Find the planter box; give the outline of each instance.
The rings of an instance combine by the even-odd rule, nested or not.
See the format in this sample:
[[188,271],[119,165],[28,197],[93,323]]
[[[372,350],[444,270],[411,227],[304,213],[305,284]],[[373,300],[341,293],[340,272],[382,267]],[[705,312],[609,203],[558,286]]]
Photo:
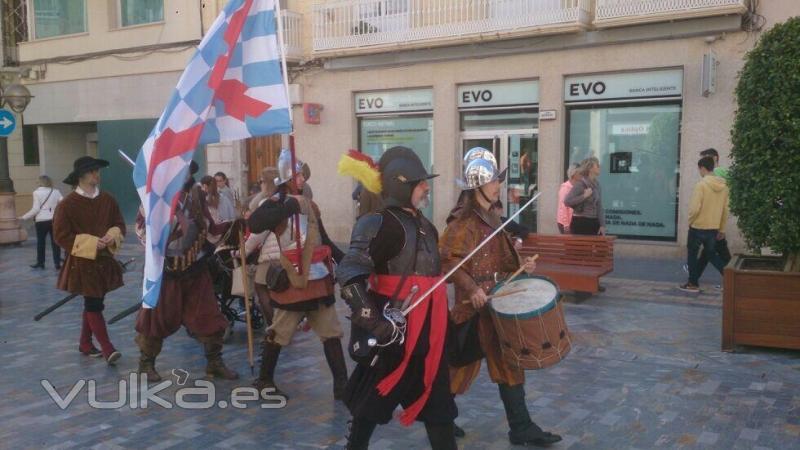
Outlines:
[[800,349],[800,273],[775,270],[766,270],[765,266],[774,265],[781,267],[783,259],[778,257],[771,257],[736,255],[724,271],[722,351],[733,351],[735,345],[747,345],[796,349]]

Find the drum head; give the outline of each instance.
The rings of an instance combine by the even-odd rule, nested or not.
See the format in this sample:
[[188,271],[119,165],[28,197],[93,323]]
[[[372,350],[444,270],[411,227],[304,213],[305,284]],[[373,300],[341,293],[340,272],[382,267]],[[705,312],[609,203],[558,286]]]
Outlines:
[[522,319],[539,316],[554,308],[559,297],[559,292],[556,284],[546,277],[534,275],[523,275],[516,278],[512,282],[499,284],[492,290],[491,295],[498,295],[508,292],[524,289],[524,291],[491,300],[490,306],[498,316],[503,317]]

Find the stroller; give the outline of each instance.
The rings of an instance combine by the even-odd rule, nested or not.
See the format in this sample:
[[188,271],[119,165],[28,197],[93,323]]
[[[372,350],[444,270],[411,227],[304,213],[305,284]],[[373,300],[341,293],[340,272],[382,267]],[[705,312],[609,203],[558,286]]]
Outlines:
[[[212,257],[209,258],[209,268],[212,279],[215,294],[221,311],[230,324],[226,329],[223,340],[227,340],[231,335],[236,322],[246,323],[246,315],[244,311],[244,297],[230,294],[233,284],[234,268],[238,265],[233,252],[238,249],[238,234],[230,232],[237,227],[233,226],[220,242]],[[263,329],[267,323],[259,307],[257,307],[253,292],[251,292],[250,310],[251,328],[255,331]]]

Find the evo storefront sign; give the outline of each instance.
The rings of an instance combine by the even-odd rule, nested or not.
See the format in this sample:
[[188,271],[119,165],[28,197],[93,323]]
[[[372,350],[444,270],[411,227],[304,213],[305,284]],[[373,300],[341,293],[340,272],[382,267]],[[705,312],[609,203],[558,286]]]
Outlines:
[[641,72],[591,75],[567,77],[565,81],[565,88],[564,99],[566,103],[597,101],[627,100],[661,98],[680,98],[683,90],[683,69],[669,69]]
[[401,113],[428,112],[433,110],[433,91],[430,89],[414,89],[412,90],[382,91],[358,93],[355,94],[355,111],[357,115],[368,114],[382,114]]
[[461,85],[458,89],[458,109],[511,107],[532,106],[538,105],[539,97],[538,80],[504,82]]

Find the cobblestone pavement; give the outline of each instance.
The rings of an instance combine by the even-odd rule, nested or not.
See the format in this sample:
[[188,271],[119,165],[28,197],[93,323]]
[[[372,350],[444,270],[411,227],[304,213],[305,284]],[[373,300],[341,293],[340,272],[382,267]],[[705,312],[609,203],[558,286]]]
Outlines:
[[[527,373],[527,402],[536,422],[563,435],[564,440],[553,449],[627,449],[682,448],[775,449],[800,448],[800,352],[748,348],[732,354],[720,352],[721,294],[711,286],[701,295],[684,294],[675,288],[683,280],[679,261],[669,261],[675,280],[632,279],[623,271],[604,279],[607,292],[578,302],[568,297],[565,309],[574,344],[571,354],[556,367]],[[95,380],[98,400],[116,401],[120,383],[137,365],[132,316],[108,327],[112,340],[124,355],[115,368],[76,352],[82,299],[77,298],[38,322],[31,320],[36,313],[65,295],[55,288],[55,270],[35,271],[28,268],[35,251],[32,239],[22,246],[0,248],[0,444],[0,448],[236,448],[255,446],[270,448],[336,448],[342,445],[348,414],[345,406],[332,400],[331,379],[319,340],[311,333],[298,333],[292,346],[282,352],[277,372],[278,384],[292,397],[284,409],[263,409],[252,401],[247,408],[169,409],[152,403],[146,408],[132,408],[130,402],[107,410],[89,407],[89,385],[83,387],[66,409],[61,409],[47,394],[41,380],[51,383],[62,397],[81,379]],[[457,400],[461,412],[457,421],[468,432],[459,447],[470,449],[510,449],[504,413],[497,391],[483,372],[471,391]],[[189,372],[189,386],[203,378],[205,361],[198,343],[181,330],[166,341],[156,367],[170,380],[173,368]],[[231,389],[250,383],[244,326],[238,323],[225,351],[225,361],[243,375],[241,382],[216,382],[215,400],[229,400]],[[395,423],[377,429],[371,449],[419,449],[428,447],[423,426],[416,424],[407,429]],[[125,276],[127,286],[107,296],[107,319],[135,303],[140,289],[141,260]],[[178,385],[174,385],[157,394],[174,403]],[[128,245],[121,258],[141,257],[138,245]],[[205,400],[203,394],[185,397],[197,403]],[[343,324],[345,310],[338,305]]]

